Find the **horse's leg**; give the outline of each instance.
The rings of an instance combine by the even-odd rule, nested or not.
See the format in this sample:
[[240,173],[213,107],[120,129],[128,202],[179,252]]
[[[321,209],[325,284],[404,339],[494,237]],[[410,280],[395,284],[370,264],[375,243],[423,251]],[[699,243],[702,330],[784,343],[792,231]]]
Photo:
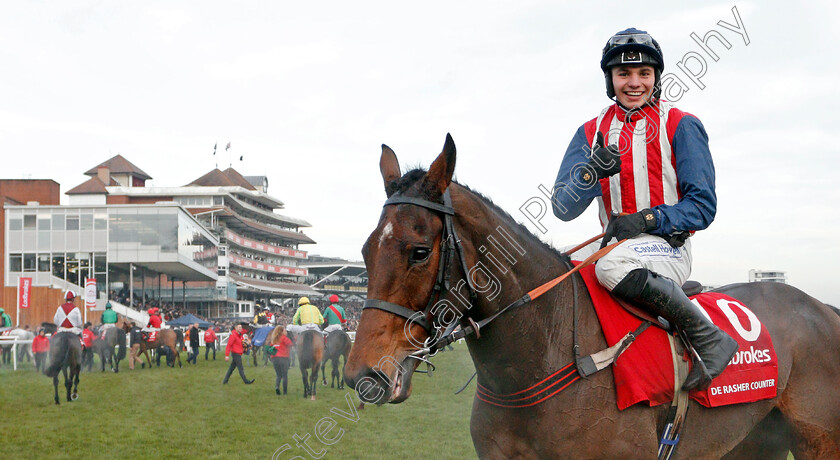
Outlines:
[[302,379],[304,388],[304,398],[308,397],[309,395],[309,382],[308,377],[307,370],[304,366],[300,366],[301,368]]
[[81,366],[76,366],[76,368],[74,372],[75,375],[73,381],[73,391],[71,395],[73,401],[74,400],[78,398],[78,386],[80,378],[80,376]]
[[66,366],[62,369],[64,377],[64,382],[66,389],[66,396],[68,402],[72,401],[71,396],[72,381],[73,379],[72,371],[68,372],[70,366]]
[[317,363],[312,367],[312,375],[310,380],[311,384],[310,388],[311,388],[310,394],[313,401],[315,399],[317,386],[318,376],[319,367]]
[[54,396],[55,404],[59,405],[60,404],[57,387],[58,389],[58,373],[55,373],[57,374],[53,377],[54,391]]
[[339,367],[341,354],[332,360],[331,388],[333,388],[333,383],[337,383],[341,390],[340,383],[340,374]]
[[322,362],[320,367],[321,367],[322,380],[322,384],[326,386],[327,382],[326,381],[326,375],[325,371],[326,361]]

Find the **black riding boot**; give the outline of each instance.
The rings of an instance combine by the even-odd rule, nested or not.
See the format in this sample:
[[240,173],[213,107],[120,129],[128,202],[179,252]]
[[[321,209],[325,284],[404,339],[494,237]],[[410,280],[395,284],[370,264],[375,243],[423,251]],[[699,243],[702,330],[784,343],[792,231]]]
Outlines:
[[637,269],[628,274],[615,288],[612,292],[622,298],[636,303],[644,307],[653,314],[664,318],[684,331],[692,345],[699,355],[703,363],[695,363],[682,386],[683,390],[702,389],[708,388],[712,380],[722,372],[738,349],[738,343],[706,318],[688,298],[677,283],[672,280],[645,269]]

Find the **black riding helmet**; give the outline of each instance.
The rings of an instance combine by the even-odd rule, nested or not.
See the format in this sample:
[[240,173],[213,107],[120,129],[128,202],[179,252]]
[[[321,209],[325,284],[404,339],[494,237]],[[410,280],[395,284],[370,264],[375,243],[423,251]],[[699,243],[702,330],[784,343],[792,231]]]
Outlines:
[[618,32],[609,39],[603,50],[600,65],[605,77],[607,94],[610,99],[614,99],[616,95],[613,86],[611,68],[618,65],[652,65],[655,70],[655,82],[653,98],[659,98],[661,90],[661,75],[664,68],[664,61],[660,45],[645,31],[639,30],[632,27]]

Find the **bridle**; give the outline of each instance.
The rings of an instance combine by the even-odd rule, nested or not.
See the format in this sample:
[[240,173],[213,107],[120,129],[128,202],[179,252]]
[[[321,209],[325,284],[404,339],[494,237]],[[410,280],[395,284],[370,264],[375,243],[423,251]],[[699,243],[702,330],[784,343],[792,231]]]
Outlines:
[[449,288],[449,264],[457,256],[469,290],[470,308],[476,303],[476,291],[470,279],[462,244],[456,233],[452,217],[456,214],[451,199],[449,188],[443,193],[443,204],[433,202],[425,199],[394,194],[386,200],[383,206],[406,204],[418,206],[441,214],[443,221],[443,231],[441,239],[441,256],[435,283],[425,310],[419,311],[387,301],[368,298],[363,305],[363,310],[371,308],[385,311],[406,319],[409,325],[413,323],[422,327],[427,331],[428,337],[423,347],[408,356],[430,364],[426,357],[433,355],[444,346],[473,334],[480,339],[480,329],[510,309],[530,303],[567,278],[572,277],[574,290],[573,313],[574,357],[579,366],[580,357],[577,333],[578,310],[577,299],[577,281],[572,275],[582,268],[595,262],[625,240],[618,241],[601,248],[578,265],[573,265],[568,255],[603,237],[603,233],[565,252],[562,261],[569,271],[533,289],[518,299],[497,311],[492,315],[477,322],[468,316],[460,330],[455,331],[456,324],[450,324],[439,339],[434,340],[435,316],[432,310],[435,304],[443,295],[441,291]]
[[375,309],[382,310],[406,319],[409,324],[417,324],[425,329],[430,339],[435,336],[436,315],[432,312],[434,306],[450,287],[450,264],[457,258],[464,274],[469,292],[470,308],[474,303],[476,296],[476,291],[469,277],[469,272],[464,255],[463,245],[456,232],[452,217],[456,214],[453,207],[449,188],[443,193],[443,204],[415,197],[409,197],[396,193],[387,199],[383,206],[406,204],[418,206],[439,214],[443,222],[443,227],[441,239],[439,264],[434,286],[425,309],[421,311],[413,310],[402,305],[382,300],[367,298],[363,305],[363,309]]

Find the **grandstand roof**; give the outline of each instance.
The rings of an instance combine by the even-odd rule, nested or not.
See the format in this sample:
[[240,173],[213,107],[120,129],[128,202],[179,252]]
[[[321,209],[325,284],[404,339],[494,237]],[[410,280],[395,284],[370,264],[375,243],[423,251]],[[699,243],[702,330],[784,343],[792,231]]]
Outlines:
[[112,175],[113,174],[124,174],[128,173],[143,179],[153,179],[149,175],[119,154],[92,168],[83,174],[90,176],[94,176],[97,175],[97,169],[103,166],[108,167]]
[[205,174],[187,185],[188,186],[239,186],[244,188],[247,190],[256,191],[257,189],[237,171],[232,168],[229,168],[224,171],[222,171],[217,168]]
[[[102,194],[107,195],[106,185],[97,177],[95,176],[64,193],[70,195],[95,194]],[[119,185],[112,177],[109,185]]]

